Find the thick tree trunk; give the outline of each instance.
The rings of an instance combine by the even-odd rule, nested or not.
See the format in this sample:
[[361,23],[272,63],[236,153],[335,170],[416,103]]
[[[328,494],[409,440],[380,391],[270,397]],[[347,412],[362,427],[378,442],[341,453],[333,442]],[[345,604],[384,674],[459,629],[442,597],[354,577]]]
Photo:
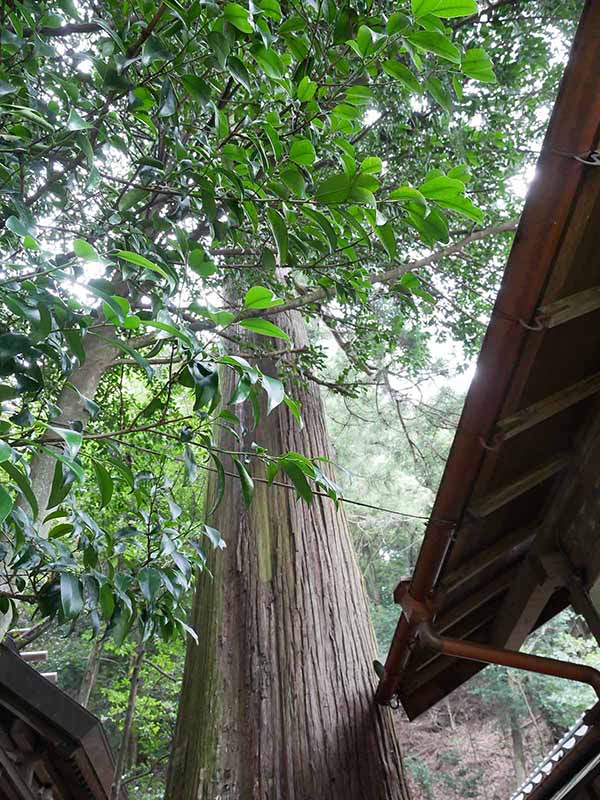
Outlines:
[[[245,510],[238,481],[230,480],[219,508],[209,522],[220,529],[228,548],[210,555],[208,569],[199,578],[192,621],[201,641],[188,647],[177,726],[167,782],[166,800],[400,800],[408,797],[391,711],[375,706],[372,661],[376,650],[362,580],[352,551],[344,513],[329,500],[315,497],[311,506],[296,500],[292,491],[257,483],[253,504]],[[330,452],[321,399],[316,387],[293,391],[301,403],[305,427],[302,431],[284,406],[262,420],[257,430],[246,434],[241,448],[248,450],[254,440],[277,454],[290,450],[313,456],[328,456]],[[296,348],[307,342],[305,327],[298,313],[280,315],[276,322],[288,331]],[[222,432],[221,446],[234,449],[240,445]],[[252,429],[249,410],[242,407],[243,424]],[[222,388],[225,399],[231,395],[231,377]],[[214,496],[215,484],[211,479],[207,503]],[[263,371],[275,374],[274,365],[262,364]]]

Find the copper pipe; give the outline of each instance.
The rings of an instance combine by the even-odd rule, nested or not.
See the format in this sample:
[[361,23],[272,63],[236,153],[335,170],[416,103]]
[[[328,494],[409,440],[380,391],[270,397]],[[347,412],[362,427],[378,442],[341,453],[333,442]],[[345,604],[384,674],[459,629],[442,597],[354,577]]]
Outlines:
[[417,629],[418,638],[423,644],[444,655],[483,663],[500,665],[588,684],[592,687],[600,699],[600,671],[585,665],[566,662],[551,658],[538,656],[527,653],[499,648],[488,645],[438,635],[429,622],[422,622]]

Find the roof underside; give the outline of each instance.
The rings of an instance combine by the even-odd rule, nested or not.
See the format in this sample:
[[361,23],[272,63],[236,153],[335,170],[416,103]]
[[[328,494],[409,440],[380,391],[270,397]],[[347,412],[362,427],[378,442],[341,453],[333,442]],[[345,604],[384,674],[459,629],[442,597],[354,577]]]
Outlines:
[[94,716],[23,661],[18,654],[5,645],[0,645],[0,800],[76,800],[110,800],[113,772],[112,757],[100,723]]
[[[448,522],[455,526],[453,541],[436,579],[437,568],[429,569],[428,580],[418,579],[425,595],[433,588],[436,606],[435,629],[443,634],[518,649],[531,631],[572,603],[584,611],[586,591],[600,575],[600,242],[600,167],[581,163],[597,148],[600,125],[600,2],[587,4],[580,24],[490,324],[426,534],[417,569],[422,576]],[[385,669],[399,676],[397,691],[410,719],[423,712],[481,669],[481,664],[449,658],[418,646],[409,654],[392,650]],[[575,595],[565,588],[575,586]]]

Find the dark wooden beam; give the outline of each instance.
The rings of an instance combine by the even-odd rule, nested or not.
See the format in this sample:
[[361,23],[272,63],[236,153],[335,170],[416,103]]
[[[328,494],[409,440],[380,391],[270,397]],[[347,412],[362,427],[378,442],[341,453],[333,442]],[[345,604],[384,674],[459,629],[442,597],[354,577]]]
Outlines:
[[525,559],[521,566],[513,575],[512,585],[507,593],[499,610],[492,630],[490,642],[494,646],[518,650],[534,627],[544,608],[556,590],[564,584],[561,576],[547,574],[537,556],[532,554]]
[[584,315],[600,309],[600,287],[595,287],[570,295],[540,307],[535,319],[546,328],[552,328]]
[[469,594],[466,598],[444,610],[435,617],[435,626],[437,631],[441,633],[446,632],[460,621],[474,612],[490,600],[506,592],[514,580],[514,569],[509,569],[487,582],[476,592]]
[[572,456],[568,454],[563,454],[526,473],[510,483],[481,497],[474,500],[468,507],[468,513],[477,518],[485,517],[526,492],[552,477],[566,468],[572,460]]
[[446,575],[440,585],[442,595],[450,594],[465,583],[479,574],[499,560],[512,561],[526,551],[536,535],[536,530],[528,527],[515,530],[503,536],[491,545],[456,567]]
[[576,383],[502,419],[497,425],[497,430],[503,434],[505,440],[509,439],[593,395],[600,392],[600,371]]

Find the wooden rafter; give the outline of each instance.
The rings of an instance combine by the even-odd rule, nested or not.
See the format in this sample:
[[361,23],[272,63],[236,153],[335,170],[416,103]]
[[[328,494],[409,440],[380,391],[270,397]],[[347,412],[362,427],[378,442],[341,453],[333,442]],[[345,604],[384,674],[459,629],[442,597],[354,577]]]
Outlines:
[[535,319],[546,328],[552,328],[584,315],[600,309],[600,286],[579,292],[540,307]]
[[535,529],[528,527],[515,530],[499,538],[496,542],[458,566],[445,576],[440,588],[444,595],[448,595],[460,587],[466,582],[477,575],[496,562],[500,558],[511,560],[525,551],[534,539],[535,535]]
[[573,458],[570,454],[563,454],[536,468],[522,475],[514,481],[492,492],[477,499],[469,505],[468,512],[475,517],[485,517],[512,500],[552,477],[567,467]]
[[497,430],[503,434],[505,440],[509,439],[593,395],[600,392],[600,371],[521,410],[502,419],[497,425]]

